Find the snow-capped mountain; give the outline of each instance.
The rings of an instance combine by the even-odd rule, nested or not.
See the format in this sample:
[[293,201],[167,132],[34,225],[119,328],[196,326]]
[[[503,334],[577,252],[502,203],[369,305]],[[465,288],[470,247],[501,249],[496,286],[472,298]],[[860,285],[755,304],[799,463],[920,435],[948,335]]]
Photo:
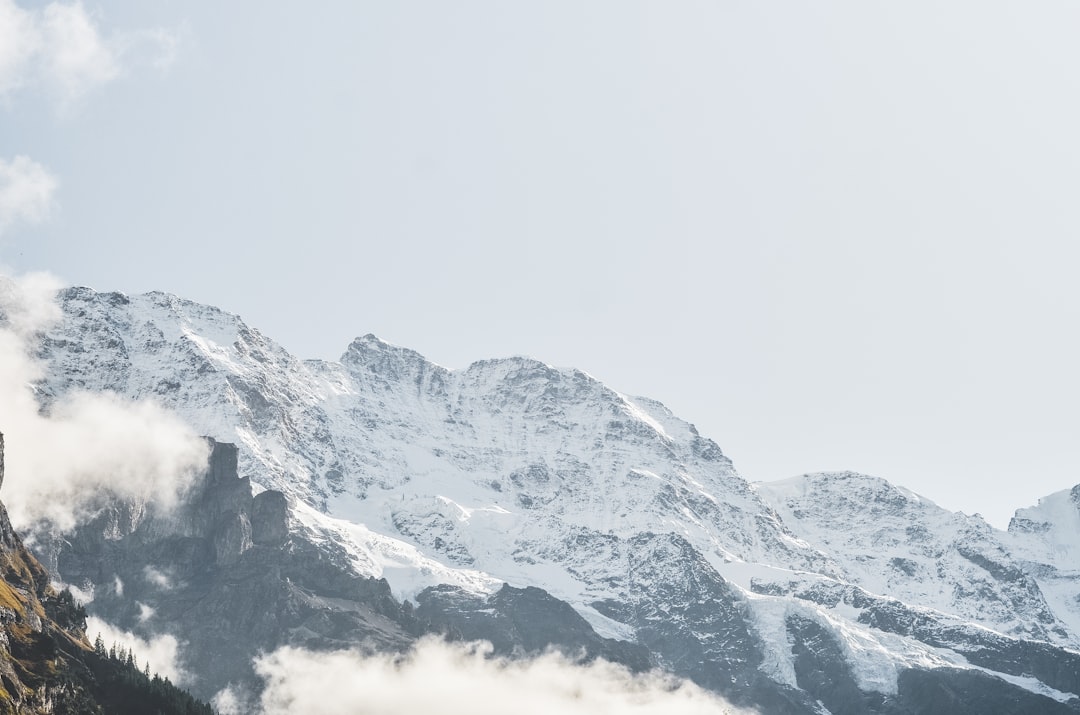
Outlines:
[[808,542],[815,544],[840,566],[840,579],[877,594],[885,594],[911,605],[925,607],[1011,635],[1072,646],[1080,642],[1077,634],[1058,618],[1047,603],[1036,579],[1020,567],[1009,546],[1008,536],[992,528],[982,518],[949,511],[916,494],[877,478],[854,473],[810,474],[783,481],[754,485],[758,491],[781,515],[785,523]]
[[1018,510],[1010,523],[1007,545],[1020,561],[1025,572],[1035,580],[1057,618],[1064,622],[1072,636],[1071,645],[1075,647],[1080,635],[1080,589],[1077,585],[1080,580],[1080,485],[1042,498],[1036,506]]
[[[484,361],[452,371],[369,335],[353,341],[339,362],[300,361],[234,315],[159,293],[128,297],[77,288],[59,294],[64,319],[43,337],[40,353],[48,372],[38,389],[44,403],[75,388],[159,400],[203,434],[239,445],[239,475],[289,498],[291,537],[320,548],[356,576],[386,578],[394,598],[415,600],[428,622],[450,624],[464,636],[477,620],[453,616],[539,603],[533,596],[510,598],[502,585],[540,589],[574,608],[597,635],[647,649],[653,662],[741,702],[776,712],[992,712],[985,705],[1031,711],[1080,710],[1080,656],[1077,497],[1068,491],[1018,514],[1009,533],[996,531],[979,518],[954,513],[882,480],[855,474],[809,475],[779,483],[750,485],[715,444],[654,400],[619,394],[579,370],[554,368],[526,357]],[[411,616],[393,615],[407,632]]]
[[[654,401],[620,395],[578,370],[560,370],[526,358],[481,361],[459,372],[431,364],[415,352],[387,344],[370,335],[354,340],[339,363],[301,362],[232,315],[162,294],[128,297],[76,289],[61,296],[67,320],[47,336],[44,355],[51,369],[43,393],[55,395],[76,388],[158,399],[208,436],[240,445],[240,471],[262,487],[278,489],[300,501],[299,515],[340,533],[347,524],[361,524],[376,533],[394,535],[448,566],[483,571],[501,580],[541,586],[581,603],[610,595],[605,591],[589,594],[598,578],[597,568],[621,570],[625,566],[595,551],[606,536],[626,537],[648,531],[675,531],[704,546],[718,562],[741,560],[832,572],[818,552],[792,537],[716,446]],[[582,580],[572,573],[584,566],[589,572]],[[403,584],[397,592],[405,597],[415,593]]]

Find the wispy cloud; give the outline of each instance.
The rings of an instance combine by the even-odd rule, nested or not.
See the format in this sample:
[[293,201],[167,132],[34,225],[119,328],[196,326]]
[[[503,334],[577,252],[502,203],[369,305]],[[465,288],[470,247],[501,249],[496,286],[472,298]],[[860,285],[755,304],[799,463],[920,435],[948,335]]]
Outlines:
[[120,73],[120,59],[114,47],[103,38],[98,28],[81,3],[70,4],[51,3],[44,8],[39,26],[43,37],[41,59],[46,78],[52,83],[66,101],[76,100],[85,93],[116,78]]
[[43,166],[25,156],[17,156],[9,161],[0,158],[0,234],[16,222],[37,223],[46,218],[54,204],[54,197],[58,184],[57,179]]
[[[374,712],[391,715],[437,712],[447,715],[502,715],[510,711],[518,715],[717,715],[734,712],[731,706],[693,684],[655,673],[636,675],[622,667],[603,661],[580,665],[554,653],[528,660],[509,660],[491,657],[490,643],[449,644],[437,639],[426,639],[406,656],[384,655],[366,657],[353,651],[319,652],[285,647],[257,660],[256,667],[266,686],[257,709],[264,715],[281,715],[301,712],[310,715],[351,715],[358,712]],[[227,691],[216,697],[215,704],[222,715],[250,711],[237,694]]]
[[18,89],[38,85],[46,87],[63,109],[71,105],[93,90],[121,76],[129,63],[147,63],[160,69],[171,64],[176,55],[179,35],[175,32],[160,28],[104,33],[98,20],[80,1],[69,3],[53,2],[38,11],[21,8],[14,0],[0,0],[0,97],[4,97]]
[[[148,663],[152,672],[168,678],[174,683],[182,685],[192,682],[192,675],[181,666],[181,644],[173,635],[165,634],[144,638],[115,626],[97,617],[92,616],[87,619],[87,634],[92,642],[99,633],[108,649],[114,644],[132,652],[141,670]],[[139,604],[140,608],[146,608],[143,604]]]
[[124,33],[118,37],[119,52],[124,59],[134,64],[150,66],[159,71],[164,72],[170,69],[176,62],[186,36],[186,26],[177,30],[161,28],[142,29]]
[[17,528],[26,529],[45,519],[62,530],[71,527],[104,494],[171,505],[205,467],[208,446],[176,417],[152,402],[127,400],[111,394],[76,393],[50,405],[48,413],[42,413],[33,385],[42,377],[42,368],[34,357],[40,332],[60,316],[54,298],[58,283],[48,275],[33,274],[12,278],[0,277],[0,429],[6,436],[6,473],[1,495]]
[[0,0],[0,96],[7,92],[20,86],[27,81],[28,69],[32,59],[41,49],[42,39],[38,20],[32,13],[21,8],[12,0]]

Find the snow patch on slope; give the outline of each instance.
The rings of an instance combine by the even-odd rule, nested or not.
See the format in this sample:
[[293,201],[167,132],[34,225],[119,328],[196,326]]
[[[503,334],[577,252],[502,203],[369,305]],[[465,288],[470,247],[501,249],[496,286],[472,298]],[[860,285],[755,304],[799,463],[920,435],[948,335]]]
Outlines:
[[[634,630],[589,605],[624,598],[631,540],[641,535],[677,534],[720,574],[746,591],[766,643],[766,668],[780,682],[793,684],[794,672],[783,620],[793,612],[813,617],[842,638],[861,684],[881,692],[894,692],[897,668],[954,661],[917,641],[883,633],[857,622],[858,614],[789,597],[752,594],[754,585],[804,580],[835,586],[856,584],[871,594],[887,594],[954,620],[1076,647],[1078,630],[1064,602],[1070,587],[1075,595],[1075,514],[1055,502],[1028,520],[1052,525],[1007,539],[976,517],[948,512],[920,496],[879,479],[849,473],[817,475],[750,487],[716,445],[654,400],[618,394],[582,371],[556,368],[524,357],[480,361],[463,370],[449,370],[369,334],[352,342],[339,362],[298,360],[232,315],[160,293],[129,297],[74,288],[63,295],[66,322],[48,335],[43,350],[51,371],[41,387],[46,400],[74,387],[158,399],[203,433],[240,444],[241,473],[263,487],[278,488],[293,497],[301,529],[346,553],[360,574],[387,578],[397,598],[412,597],[426,586],[449,583],[476,593],[490,593],[503,582],[542,588],[576,607],[601,634],[630,639]],[[1024,560],[1045,569],[1036,583],[1019,565]]]
[[372,578],[386,578],[394,595],[399,600],[412,599],[425,588],[441,584],[451,584],[477,594],[491,594],[501,586],[502,582],[476,570],[451,568],[426,557],[410,544],[372,531],[364,525],[330,517],[301,502],[295,504],[294,516],[305,531],[305,536],[314,543],[330,542],[347,552],[357,573]]
[[781,516],[786,524],[804,541],[816,545],[841,568],[840,579],[876,594],[888,594],[909,604],[934,609],[1005,634],[1039,639],[1064,645],[1078,644],[1054,612],[1036,580],[1026,573],[1006,534],[994,529],[980,517],[951,512],[910,491],[874,477],[846,472],[811,474],[777,482],[754,484],[754,488]]

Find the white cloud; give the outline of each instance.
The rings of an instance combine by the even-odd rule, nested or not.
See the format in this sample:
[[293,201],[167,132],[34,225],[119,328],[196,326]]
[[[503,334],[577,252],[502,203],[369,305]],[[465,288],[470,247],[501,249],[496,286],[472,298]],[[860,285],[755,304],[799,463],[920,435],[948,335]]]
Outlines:
[[75,585],[69,584],[54,580],[52,584],[57,591],[61,591],[65,589],[69,590],[76,602],[85,605],[91,603],[94,599],[95,595],[93,583],[88,584],[88,588],[84,590]]
[[168,575],[157,569],[149,565],[144,567],[144,576],[149,583],[160,589],[167,590],[171,590],[173,586],[172,580]]
[[183,27],[180,31],[161,28],[152,28],[133,31],[119,36],[118,43],[121,56],[133,64],[148,65],[161,72],[169,70],[175,63],[180,53],[185,33]]
[[95,616],[87,618],[87,635],[92,643],[100,633],[107,649],[111,648],[113,644],[131,651],[136,659],[141,670],[148,662],[151,672],[169,680],[176,684],[183,684],[192,682],[192,675],[180,665],[181,643],[173,636],[169,634],[155,636],[145,639],[137,635],[114,626]]
[[[436,639],[426,639],[407,656],[366,656],[350,651],[319,653],[287,646],[257,660],[256,669],[267,685],[260,702],[262,715],[281,715],[300,712],[310,715],[351,715],[359,711],[395,715],[436,712],[446,715],[502,715],[510,711],[518,715],[716,715],[734,712],[731,706],[693,684],[655,673],[635,675],[623,667],[602,661],[578,665],[555,653],[528,660],[508,660],[490,657],[490,644],[449,644]],[[235,692],[225,691],[214,701],[222,715],[242,711],[242,702]]]
[[135,602],[139,610],[138,619],[140,623],[144,623],[151,619],[155,615],[156,611],[155,609],[142,602]]
[[63,107],[70,105],[91,91],[119,77],[128,63],[147,63],[160,69],[170,66],[176,55],[179,37],[177,32],[159,28],[103,34],[97,19],[79,2],[53,2],[38,10],[23,9],[13,0],[0,0],[0,98],[19,88],[40,84],[48,88]]
[[58,185],[57,179],[43,166],[24,156],[16,156],[11,162],[0,158],[0,233],[13,224],[19,221],[30,223],[39,222],[46,218],[54,202],[54,195]]
[[33,357],[37,334],[60,315],[54,299],[57,282],[45,274],[32,274],[13,279],[0,277],[0,429],[6,436],[6,471],[2,494],[13,523],[22,530],[44,520],[63,530],[71,528],[89,507],[104,494],[114,494],[128,499],[152,500],[168,508],[206,467],[207,445],[173,415],[151,402],[125,400],[115,395],[76,393],[52,405],[48,413],[42,415],[32,384],[42,376],[41,367]]
[[88,91],[117,77],[120,72],[120,62],[115,48],[103,38],[80,2],[72,4],[51,3],[44,9],[41,20],[41,29],[44,37],[42,62],[46,75],[59,91],[65,100],[70,101],[78,98]]
[[242,715],[251,711],[246,704],[246,699],[233,688],[226,688],[216,694],[212,699],[211,704],[218,715]]
[[35,16],[17,5],[13,0],[0,0],[0,96],[22,85],[26,80],[27,69],[33,56],[40,50],[42,39]]

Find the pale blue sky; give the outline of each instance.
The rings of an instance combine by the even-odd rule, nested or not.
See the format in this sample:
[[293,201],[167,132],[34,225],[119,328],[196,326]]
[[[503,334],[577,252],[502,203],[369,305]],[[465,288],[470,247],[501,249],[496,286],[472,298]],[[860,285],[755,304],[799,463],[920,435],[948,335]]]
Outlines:
[[[657,398],[717,441],[749,479],[774,479],[819,469],[855,469],[888,478],[952,508],[981,512],[1002,527],[1013,509],[1078,482],[1080,249],[1080,6],[1070,2],[536,2],[325,2],[311,5],[163,0],[82,4],[101,51],[63,56],[46,4],[0,0],[0,178],[18,155],[30,158],[58,182],[42,222],[31,212],[0,219],[0,261],[16,271],[43,269],[102,290],[166,290],[235,312],[301,357],[337,358],[353,336],[371,332],[455,368],[486,357],[521,354],[586,370],[618,390]],[[12,61],[14,16],[39,29],[37,50]]]

